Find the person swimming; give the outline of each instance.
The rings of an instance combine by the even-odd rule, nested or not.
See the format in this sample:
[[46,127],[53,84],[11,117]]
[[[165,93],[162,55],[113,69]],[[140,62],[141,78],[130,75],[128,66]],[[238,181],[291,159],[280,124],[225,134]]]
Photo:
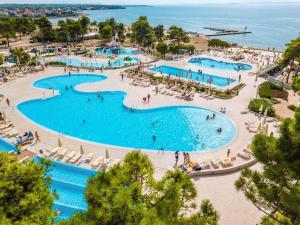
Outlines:
[[219,133],[223,132],[222,131],[222,128],[218,128],[216,131]]
[[152,135],[152,141],[155,142],[156,140],[156,136],[154,135]]

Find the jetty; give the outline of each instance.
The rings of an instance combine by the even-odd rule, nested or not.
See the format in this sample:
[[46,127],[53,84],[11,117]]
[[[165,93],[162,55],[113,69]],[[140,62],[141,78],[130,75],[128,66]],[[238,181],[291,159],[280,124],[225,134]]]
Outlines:
[[205,36],[209,37],[214,36],[219,36],[230,35],[247,34],[252,33],[252,32],[247,30],[247,27],[244,27],[246,28],[242,30],[234,29],[223,28],[211,27],[202,27],[205,29],[213,31],[216,31],[216,33],[212,34],[206,34]]

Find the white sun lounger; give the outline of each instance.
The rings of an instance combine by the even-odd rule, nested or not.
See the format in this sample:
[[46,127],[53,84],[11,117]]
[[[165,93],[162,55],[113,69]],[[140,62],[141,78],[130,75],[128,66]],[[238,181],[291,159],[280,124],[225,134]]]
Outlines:
[[70,151],[72,152],[68,152],[66,155],[67,159],[69,160],[75,156],[76,152],[74,151]]
[[65,155],[67,152],[68,151],[64,148],[60,148],[58,151],[57,155],[61,157],[65,156]]
[[58,151],[58,150],[62,148],[58,147],[57,148],[49,149],[51,150],[47,149],[45,151],[45,155],[49,157],[55,155]]
[[92,153],[88,153],[85,157],[85,161],[86,163],[91,162],[95,155],[95,154],[91,152]]
[[81,158],[81,154],[79,153],[77,153],[73,156],[75,157],[73,157],[68,161],[71,163],[75,163]]
[[217,168],[219,168],[219,165],[221,161],[220,159],[214,159],[216,160],[211,160],[212,167]]
[[240,152],[239,151],[238,155],[240,158],[248,160],[251,159],[251,154],[248,153],[244,151]]
[[15,129],[13,129],[8,132],[4,134],[4,136],[9,137],[15,136],[19,134],[19,131]]
[[105,160],[104,159],[102,156],[98,156],[93,162],[92,160],[91,166],[94,167],[100,166],[98,165]]

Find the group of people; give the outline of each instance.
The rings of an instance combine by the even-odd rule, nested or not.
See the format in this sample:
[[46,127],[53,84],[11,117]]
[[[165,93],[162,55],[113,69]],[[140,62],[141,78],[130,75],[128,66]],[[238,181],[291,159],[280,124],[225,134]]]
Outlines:
[[213,115],[207,115],[206,120],[214,120],[216,117],[215,113],[211,114]]
[[144,103],[148,102],[149,104],[151,96],[149,93],[146,97],[143,97],[143,101]]
[[[23,136],[20,136],[16,137],[16,143],[17,147],[19,145],[24,145],[30,143],[31,143],[34,138],[34,136],[32,132],[30,131],[23,133]],[[40,141],[40,140],[37,130],[35,133],[36,143]]]

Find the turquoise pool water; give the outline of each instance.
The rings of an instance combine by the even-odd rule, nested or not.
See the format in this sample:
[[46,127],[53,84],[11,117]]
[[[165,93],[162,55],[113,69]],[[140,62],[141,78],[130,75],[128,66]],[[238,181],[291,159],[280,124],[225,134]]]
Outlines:
[[161,66],[156,67],[149,69],[153,71],[162,73],[167,75],[176,76],[178,77],[180,75],[181,78],[186,78],[192,80],[197,81],[204,84],[209,84],[210,79],[212,81],[211,84],[219,87],[224,88],[228,86],[228,84],[233,84],[236,80],[220,76],[207,74],[204,73],[202,74],[197,71],[198,72],[192,71],[190,72],[189,70],[173,67],[163,65]]
[[101,62],[90,59],[82,61],[80,59],[68,57],[62,57],[64,58],[59,58],[56,60],[55,61],[63,62],[70,66],[79,67],[83,67],[102,68],[100,67],[107,68],[115,68],[122,67],[128,65],[133,64],[139,61],[139,59],[134,57],[131,57],[131,61],[126,61],[125,62],[124,57],[120,57],[113,60],[110,60],[106,62]]
[[7,152],[11,151],[15,149],[15,146],[12,144],[1,138],[0,139],[0,152]]
[[252,68],[252,66],[248,64],[242,63],[232,63],[216,60],[210,58],[198,57],[197,58],[193,58],[189,60],[189,63],[196,65],[203,68],[210,68],[222,70],[241,71],[245,71],[253,69]]
[[100,54],[112,55],[110,54],[125,55],[133,55],[138,54],[138,50],[136,49],[130,48],[116,49],[112,49],[108,48],[106,49],[102,48],[98,48],[95,50],[96,54],[102,55]]
[[[51,191],[56,191],[59,197],[54,202],[54,210],[58,210],[62,212],[57,219],[65,219],[70,218],[73,213],[77,211],[82,211],[87,209],[87,204],[84,197],[84,191],[87,183],[88,177],[93,176],[97,173],[95,170],[79,167],[53,160],[52,159],[52,164],[49,169],[50,169],[48,174],[52,179],[51,187]],[[41,159],[40,157],[34,157],[34,162],[39,163]]]
[[[58,89],[61,94],[52,98],[31,100],[22,103],[17,106],[18,110],[27,117],[37,123],[52,130],[85,140],[117,146],[139,149],[157,150],[162,149],[172,151],[193,151],[197,150],[202,151],[209,151],[214,150],[230,143],[236,134],[236,128],[232,121],[220,113],[211,111],[204,108],[184,106],[174,106],[141,110],[132,110],[124,106],[123,101],[127,94],[123,92],[111,92],[85,93],[74,90],[75,86],[82,83],[95,82],[104,80],[107,77],[99,75],[82,74],[78,75],[66,75],[47,78],[38,81],[34,83],[34,87]],[[216,120],[206,120],[207,115],[211,115],[216,114]],[[219,134],[215,130],[221,127],[223,132]],[[67,85],[68,90],[64,89]]]

